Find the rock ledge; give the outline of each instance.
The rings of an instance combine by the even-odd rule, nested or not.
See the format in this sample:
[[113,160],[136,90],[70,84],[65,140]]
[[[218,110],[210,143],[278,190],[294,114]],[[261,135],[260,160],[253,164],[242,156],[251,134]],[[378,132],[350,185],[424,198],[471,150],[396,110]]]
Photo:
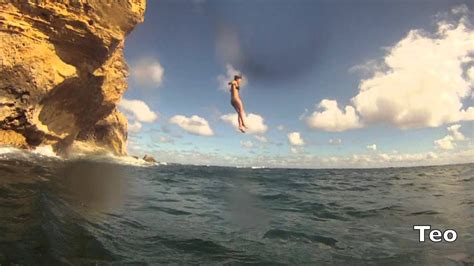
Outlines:
[[112,1],[90,0],[36,1],[10,1],[0,0],[0,79],[0,144],[6,144],[24,148],[30,148],[41,145],[52,145],[57,152],[65,150],[76,141],[84,141],[109,150],[118,155],[126,155],[127,121],[116,107],[127,87],[126,81],[127,67],[124,60],[123,51],[125,37],[137,24],[143,21],[145,8],[145,0],[122,0]]

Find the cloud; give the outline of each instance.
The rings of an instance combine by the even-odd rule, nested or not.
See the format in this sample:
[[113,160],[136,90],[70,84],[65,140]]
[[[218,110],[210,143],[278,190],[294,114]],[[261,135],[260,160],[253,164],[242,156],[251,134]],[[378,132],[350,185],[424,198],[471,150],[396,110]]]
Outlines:
[[174,143],[174,140],[171,138],[167,136],[159,136],[158,140],[160,141],[158,142],[165,143]]
[[465,15],[469,14],[469,10],[467,6],[465,4],[461,4],[461,5],[454,6],[451,10],[452,13],[454,14],[458,14]]
[[450,135],[454,137],[452,138],[457,141],[465,140],[465,139],[464,135],[460,132],[459,133],[459,129],[462,127],[458,123],[447,128]]
[[146,103],[140,100],[130,100],[123,98],[121,102],[119,103],[119,107],[123,110],[125,114],[133,119],[138,121],[140,122],[151,123],[158,119],[158,115],[150,109]]
[[329,139],[329,144],[334,145],[340,145],[342,142],[342,140],[338,138],[334,139]]
[[448,135],[440,139],[434,141],[435,146],[440,149],[446,150],[450,150],[455,148],[456,144],[455,142],[465,140],[465,137],[459,130],[461,126],[462,125],[456,124],[447,128],[448,132]]
[[[305,164],[302,165],[318,165],[321,167],[376,167],[399,166],[410,166],[421,165],[440,164],[446,161],[446,159],[451,157],[447,154],[438,154],[433,152],[396,154],[378,153],[374,152],[369,154],[355,154],[344,156],[313,157],[305,160],[305,158],[295,158]],[[460,162],[468,160],[468,153],[454,154],[453,157],[454,161],[460,161]]]
[[349,73],[352,74],[356,73],[360,73],[364,75],[370,75],[376,71],[381,71],[385,70],[386,66],[382,63],[372,59],[373,60],[368,60],[367,62],[357,65],[354,66],[349,69]]
[[[438,25],[438,32],[433,35],[426,34],[420,30],[412,30],[399,42],[389,49],[383,60],[388,69],[387,71],[375,71],[370,79],[362,80],[359,85],[360,92],[351,100],[365,123],[388,123],[402,128],[436,127],[444,124],[469,119],[468,115],[462,105],[462,99],[470,94],[469,81],[463,78],[463,64],[474,61],[472,54],[474,50],[474,31],[466,27],[462,21],[455,25],[440,21]],[[416,61],[412,56],[416,54]]]
[[139,84],[148,87],[157,87],[161,85],[163,81],[164,69],[160,63],[157,59],[153,59],[145,58],[146,59],[141,59],[136,62],[131,64],[130,70],[131,74],[131,78]]
[[249,141],[240,141],[240,144],[243,148],[250,149],[254,147],[254,143],[252,141],[248,140]]
[[301,136],[302,135],[298,132],[291,132],[287,134],[288,139],[289,143],[293,146],[303,146],[305,143]]
[[365,147],[369,150],[376,151],[377,149],[377,148],[376,144],[370,144],[372,145],[368,145]]
[[[229,82],[233,80],[235,75],[242,74],[239,70],[235,69],[232,65],[228,64],[226,66],[226,74],[224,75],[219,75],[217,78],[219,85],[219,89],[228,92],[230,88],[228,84]],[[240,87],[245,87],[248,83],[247,77],[243,77],[241,81]]]
[[309,111],[306,107],[304,111],[300,116],[299,114],[298,120],[300,120],[300,121],[305,119]]
[[454,139],[452,136],[448,135],[440,139],[434,141],[435,144],[439,149],[448,150],[454,149],[455,144],[453,143]]
[[474,84],[474,67],[472,67],[467,71],[467,75],[471,83]]
[[277,130],[282,131],[286,128],[282,125],[278,125],[277,128]]
[[268,142],[268,140],[265,136],[255,135],[254,138],[255,136],[255,140],[256,138],[259,142],[266,143]]
[[[380,122],[392,124],[400,128],[436,127],[443,124],[463,120],[466,112],[462,108],[462,99],[470,94],[469,82],[463,78],[463,70],[462,66],[467,60],[472,61],[474,59],[470,53],[474,52],[474,31],[468,29],[462,23],[456,26],[440,23],[436,36],[432,37],[418,30],[411,30],[407,36],[390,49],[383,61],[390,70],[384,72],[376,71],[371,78],[361,81],[359,94],[351,100],[365,122],[370,123],[376,123]],[[412,58],[416,54],[416,61]]]
[[213,136],[214,134],[213,130],[211,129],[207,120],[203,118],[196,115],[190,116],[192,117],[188,117],[181,115],[176,115],[171,118],[170,118],[169,122],[177,125],[187,132],[195,135],[208,136]]
[[463,106],[463,99],[472,95],[472,70],[465,67],[474,63],[474,30],[470,25],[467,6],[458,6],[451,11],[464,16],[455,23],[440,20],[436,33],[427,33],[421,30],[410,30],[407,35],[387,50],[385,56],[379,60],[370,61],[362,66],[358,66],[352,69],[363,69],[370,73],[367,78],[360,81],[358,94],[351,99],[351,104],[345,107],[345,112],[339,109],[336,101],[322,100],[318,107],[325,109],[323,112],[315,112],[307,118],[307,122],[310,127],[331,131],[342,131],[370,124],[390,124],[401,129],[431,127],[437,127],[441,125],[466,120],[474,120],[474,106]]
[[290,149],[291,152],[295,154],[302,152],[301,151],[301,149],[299,147],[291,146]]
[[150,109],[146,103],[140,100],[130,100],[123,98],[119,104],[119,107],[124,113],[126,115],[130,122],[128,126],[128,131],[134,133],[139,132],[142,128],[142,123],[140,122],[147,123],[151,123],[158,119],[158,115]]
[[[268,127],[264,122],[264,118],[261,116],[257,114],[249,113],[250,114],[246,114],[245,123],[247,127],[247,131],[246,132],[250,134],[263,134],[267,131]],[[231,124],[238,132],[238,115],[234,113],[235,114],[229,114],[223,115],[221,116],[221,120],[229,124]]]
[[133,121],[135,122],[129,124],[128,126],[128,130],[129,132],[133,132],[136,133],[140,131],[142,127],[142,124],[140,122],[136,121]]
[[[246,154],[240,155],[235,153],[218,151],[212,151],[204,152],[195,148],[189,147],[178,150],[163,149],[159,151],[159,157],[160,161],[173,162],[187,164],[216,165],[247,166],[288,167],[317,168],[333,168],[390,167],[432,165],[466,163],[472,163],[472,158],[474,158],[474,150],[471,145],[462,150],[453,150],[449,151],[439,150],[435,152],[407,153],[400,152],[382,153],[374,152],[359,154],[327,156],[322,156],[301,152],[297,149],[293,149],[294,153],[291,157],[286,154],[281,154],[259,153],[254,155],[250,154]],[[146,151],[141,151],[134,154],[141,154]]]
[[306,121],[307,125],[311,128],[315,128],[320,129],[327,131],[336,132],[344,131],[350,129],[358,128],[362,127],[362,126],[356,113],[354,107],[350,106],[346,106],[344,110],[340,110],[336,101],[333,100],[323,99],[317,107],[323,110],[321,111],[316,111],[307,117],[306,116]]

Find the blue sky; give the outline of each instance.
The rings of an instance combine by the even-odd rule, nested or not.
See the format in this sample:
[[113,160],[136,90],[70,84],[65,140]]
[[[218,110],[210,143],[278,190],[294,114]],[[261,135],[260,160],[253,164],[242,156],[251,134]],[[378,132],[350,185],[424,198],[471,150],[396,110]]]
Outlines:
[[[193,1],[148,1],[145,22],[135,28],[126,41],[125,56],[130,68],[129,88],[120,107],[130,119],[129,150],[131,154],[151,153],[161,161],[202,164],[293,167],[367,167],[472,162],[473,110],[472,90],[474,82],[474,33],[472,28],[474,5],[464,1],[216,1],[197,0]],[[247,112],[254,114],[250,122],[253,130],[246,134],[238,133],[224,115],[235,113],[229,103],[230,94],[221,85],[235,71],[243,74],[247,82],[240,92]],[[461,44],[451,52],[450,48],[456,41]]]

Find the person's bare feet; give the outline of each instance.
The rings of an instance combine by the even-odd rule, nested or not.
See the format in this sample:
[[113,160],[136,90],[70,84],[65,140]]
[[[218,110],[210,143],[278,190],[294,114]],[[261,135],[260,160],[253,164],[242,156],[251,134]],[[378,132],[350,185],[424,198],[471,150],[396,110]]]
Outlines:
[[245,127],[243,126],[239,126],[239,130],[243,133],[245,133]]

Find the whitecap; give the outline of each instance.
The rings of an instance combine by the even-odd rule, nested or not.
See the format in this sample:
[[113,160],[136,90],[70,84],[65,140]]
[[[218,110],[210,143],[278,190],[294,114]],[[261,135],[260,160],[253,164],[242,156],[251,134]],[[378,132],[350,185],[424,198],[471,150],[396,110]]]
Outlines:
[[59,159],[59,157],[54,151],[53,147],[50,145],[43,145],[35,148],[32,152],[32,153],[37,154],[43,156],[57,158]]

